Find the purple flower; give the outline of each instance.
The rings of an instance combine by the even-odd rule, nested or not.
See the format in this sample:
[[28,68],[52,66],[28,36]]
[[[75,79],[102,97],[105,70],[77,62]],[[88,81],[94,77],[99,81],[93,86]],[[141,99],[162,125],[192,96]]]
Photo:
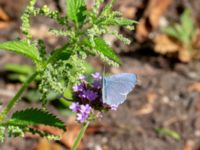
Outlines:
[[85,80],[85,76],[82,75],[78,78],[81,80]]
[[101,80],[95,80],[93,83],[93,88],[98,89],[102,88],[101,87]]
[[83,91],[84,89],[83,84],[78,84],[80,85],[76,84],[77,85],[73,86],[73,91],[76,92]]
[[92,77],[96,80],[101,80],[102,78],[100,73],[99,72],[95,72],[97,73],[92,74]]
[[80,111],[83,115],[83,113],[88,114],[90,113],[91,109],[90,105],[88,104],[84,105],[81,105],[80,107]]
[[78,113],[77,116],[77,120],[81,123],[82,123],[88,118],[88,114],[84,114]]
[[111,110],[112,110],[116,111],[118,107],[117,105],[111,105]]
[[83,91],[82,96],[82,97],[87,99],[91,101],[95,100],[97,97],[98,96],[96,92],[89,90],[85,90],[87,91]]
[[69,107],[73,112],[78,112],[80,108],[80,107],[79,103],[77,103],[73,102]]
[[77,120],[81,122],[82,123],[87,119],[91,110],[91,106],[90,108],[89,104],[85,104],[87,105],[80,105],[80,111],[81,112],[77,113]]

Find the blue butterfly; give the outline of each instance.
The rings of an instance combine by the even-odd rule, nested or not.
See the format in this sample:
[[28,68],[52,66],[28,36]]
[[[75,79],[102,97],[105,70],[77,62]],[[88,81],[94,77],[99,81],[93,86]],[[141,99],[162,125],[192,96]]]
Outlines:
[[120,73],[122,74],[118,74],[106,77],[103,77],[103,84],[102,93],[103,103],[105,103],[109,105],[113,105],[117,106],[125,101],[129,92],[133,91],[132,90],[135,86],[137,81],[137,77],[136,74],[124,73]]

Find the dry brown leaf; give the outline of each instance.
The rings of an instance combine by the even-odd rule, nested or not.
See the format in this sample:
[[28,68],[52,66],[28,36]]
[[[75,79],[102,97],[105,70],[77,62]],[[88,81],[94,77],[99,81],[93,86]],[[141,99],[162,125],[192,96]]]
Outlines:
[[50,150],[50,144],[48,140],[46,139],[41,139],[39,142],[38,146],[37,146],[36,150]]
[[3,29],[9,28],[12,24],[13,26],[13,22],[11,21],[6,22],[2,21],[0,21],[0,30]]
[[1,7],[0,9],[0,20],[7,21],[10,19],[9,17]]
[[174,56],[178,57],[179,60],[183,62],[187,62],[191,61],[191,60],[196,58],[197,55],[196,54],[193,58],[193,53],[191,52],[187,46],[182,46],[181,43],[177,42],[175,39],[171,38],[166,35],[162,34],[159,34],[155,36],[154,41],[155,44],[154,49],[157,53],[164,54],[177,54]]
[[139,41],[143,41],[148,35],[150,31],[149,30],[146,26],[146,22],[144,21],[147,19],[143,18],[139,21],[139,22],[137,26],[136,27],[136,37]]
[[158,96],[156,92],[150,91],[152,92],[148,92],[146,96],[147,96],[148,103],[153,104],[157,98]]
[[43,138],[43,139],[40,140],[38,145],[36,149],[37,150],[62,150],[62,148],[59,144],[55,143],[52,143],[48,141],[48,140]]
[[148,14],[149,21],[153,28],[156,28],[157,27],[161,16],[164,14],[168,7],[172,2],[172,0],[150,0],[150,2],[147,9],[146,14],[147,16]]
[[189,91],[195,91],[200,92],[200,82],[196,82],[196,83],[191,84],[188,88]]
[[[40,125],[32,127],[34,128],[54,135],[58,135],[62,136],[62,139],[60,141],[62,144],[69,148],[73,145],[73,143],[79,132],[81,127],[78,123],[74,123],[72,124],[68,124],[67,128],[67,132],[63,133],[63,131],[57,128],[48,126]],[[33,135],[29,133],[28,134],[27,132],[26,137],[33,138],[39,138],[39,135]],[[82,149],[82,145],[80,143],[79,149]]]
[[184,146],[183,150],[194,150],[196,143],[192,140],[188,140]]
[[167,36],[163,34],[161,34],[157,35],[154,39],[155,47],[154,46],[155,51],[162,54],[173,53],[178,52],[181,47],[178,43],[174,41]]
[[192,56],[189,50],[187,49],[182,48],[182,49],[179,50],[178,57],[182,62],[188,62],[192,60]]
[[[81,128],[82,127],[78,124],[74,123],[75,124],[69,124],[67,128],[68,133],[67,131],[67,133],[63,135],[62,142],[68,147],[72,147],[73,144]],[[83,149],[83,146],[80,142],[79,149]]]
[[171,0],[149,0],[149,2],[146,10],[145,11],[144,15],[137,25],[136,36],[139,41],[143,41],[148,35],[148,34],[156,28],[158,27],[160,19],[160,17],[164,14],[168,7],[173,1]]
[[128,7],[124,5],[121,5],[121,7],[119,9],[122,14],[125,18],[133,19],[135,17],[136,13],[136,8],[134,7]]
[[138,111],[137,110],[135,114],[136,116],[140,115],[144,115],[149,114],[153,112],[153,108],[152,104],[148,104],[150,103],[146,104],[143,106],[142,105],[142,109],[141,107]]

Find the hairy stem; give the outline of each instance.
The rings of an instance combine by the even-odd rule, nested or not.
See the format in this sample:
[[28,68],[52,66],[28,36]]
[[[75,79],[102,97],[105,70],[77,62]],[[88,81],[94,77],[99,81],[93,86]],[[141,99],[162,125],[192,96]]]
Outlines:
[[0,122],[2,122],[9,112],[18,101],[19,100],[21,96],[28,87],[32,81],[36,78],[37,74],[37,72],[34,73],[25,81],[23,85],[13,98],[10,100],[8,104],[0,114]]
[[83,137],[86,130],[89,124],[89,122],[86,122],[82,127],[74,143],[73,144],[72,149],[70,150],[76,150],[80,142]]

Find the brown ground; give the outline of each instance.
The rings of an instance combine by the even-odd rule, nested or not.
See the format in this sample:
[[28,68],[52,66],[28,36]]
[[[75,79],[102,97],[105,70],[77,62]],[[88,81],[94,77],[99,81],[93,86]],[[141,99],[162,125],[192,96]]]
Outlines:
[[[100,120],[91,125],[90,131],[83,141],[82,146],[84,150],[166,150],[200,150],[200,65],[199,61],[187,63],[182,63],[175,59],[168,58],[159,55],[153,52],[149,42],[141,44],[136,41],[129,47],[125,46],[115,42],[115,47],[121,47],[116,50],[120,53],[123,64],[120,68],[111,68],[112,73],[125,72],[133,72],[137,73],[139,77],[138,84],[133,92],[128,96],[128,100],[115,112],[111,112],[107,114]],[[11,82],[5,77],[8,75],[3,68],[4,64],[12,62],[20,63],[27,62],[24,58],[11,54],[0,51],[0,97],[4,106],[8,100],[20,86],[20,84]],[[44,150],[38,147],[38,139],[26,138],[27,139],[18,138],[13,139],[7,139],[5,143],[0,145],[0,150]],[[0,30],[0,41],[15,39],[19,32],[19,21],[15,18],[19,17],[14,15],[9,7],[9,1],[1,0],[0,4],[6,11],[14,22],[6,28]],[[169,18],[176,20],[179,14],[175,11],[180,4],[185,6],[194,8],[193,12],[198,21],[199,9],[197,6],[200,2],[199,0],[194,1],[180,0],[171,5],[166,15]],[[157,128],[167,128],[175,131],[182,137],[179,141],[170,136],[164,135],[159,135],[156,131]],[[48,41],[49,47],[59,43],[59,40],[52,37],[49,37],[44,34],[39,35]],[[34,22],[33,34],[38,28],[45,32],[46,29],[37,24],[43,22],[43,18],[36,18]],[[14,109],[30,106],[30,103],[22,102]],[[133,5],[138,7],[146,2],[134,0]],[[130,0],[119,0],[116,8],[129,1]],[[56,1],[52,0],[48,2],[52,8],[56,8]],[[55,25],[50,21],[45,19],[45,24]],[[125,33],[134,39],[133,33]],[[46,2],[39,1],[38,6]],[[12,6],[18,11],[20,8]],[[59,150],[65,148],[59,146]],[[36,106],[38,104],[34,103],[32,105]],[[24,4],[24,0],[20,0]],[[123,51],[118,50],[123,48]],[[57,149],[52,147],[52,150]]]

